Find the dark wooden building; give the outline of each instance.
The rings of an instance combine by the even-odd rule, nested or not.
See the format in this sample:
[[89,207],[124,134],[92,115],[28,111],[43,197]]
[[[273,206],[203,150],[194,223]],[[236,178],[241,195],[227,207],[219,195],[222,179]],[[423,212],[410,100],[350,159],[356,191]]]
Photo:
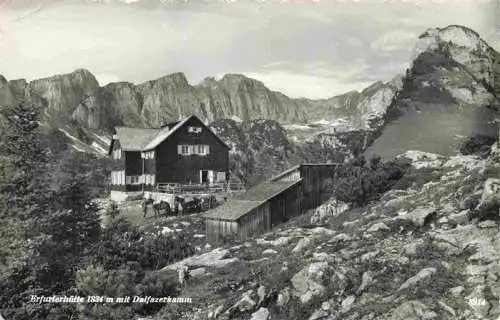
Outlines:
[[215,243],[226,237],[234,237],[242,239],[266,232],[288,220],[318,206],[331,196],[329,187],[333,180],[334,174],[338,164],[302,164],[294,167],[265,182],[254,187],[236,199],[232,199],[223,205],[210,211],[205,215],[207,239]]
[[245,193],[235,199],[230,200],[224,204],[210,211],[205,215],[206,223],[207,238],[212,242],[217,242],[228,236],[233,236],[239,239],[244,239],[250,236],[265,232],[301,213],[301,203],[302,191],[301,180],[296,181],[269,181],[261,184],[249,190]]
[[116,127],[109,151],[109,155],[113,157],[114,161],[111,179],[112,197],[121,198],[131,194],[154,190],[156,184],[203,184],[226,183],[229,178],[229,153],[230,147],[226,144],[207,126],[197,116],[189,116],[181,121],[170,123],[156,129],[147,129],[123,127]]

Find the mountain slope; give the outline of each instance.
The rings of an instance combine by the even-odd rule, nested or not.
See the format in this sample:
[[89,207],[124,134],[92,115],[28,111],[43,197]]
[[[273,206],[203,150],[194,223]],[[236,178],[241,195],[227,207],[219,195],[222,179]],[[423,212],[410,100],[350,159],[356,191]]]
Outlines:
[[[168,266],[164,270],[174,269],[183,265],[192,269],[192,276],[183,286],[181,296],[196,297],[196,307],[188,306],[179,310],[166,307],[152,319],[256,319],[407,320],[450,320],[497,319],[500,315],[498,281],[500,254],[498,208],[482,216],[481,206],[494,198],[489,187],[495,183],[498,192],[500,163],[493,158],[485,159],[469,156],[448,157],[413,151],[402,155],[411,160],[418,178],[385,193],[381,199],[361,208],[341,209],[329,220],[300,227],[292,224],[238,243],[229,243],[197,257],[189,258]],[[317,209],[318,212],[336,203],[332,201]]]
[[403,80],[403,87],[392,102],[385,116],[386,124],[379,137],[367,151],[367,155],[376,154],[389,158],[410,149],[447,154],[453,154],[465,137],[477,134],[482,134],[494,137],[498,137],[498,127],[494,120],[498,118],[499,101],[497,95],[500,88],[500,55],[490,47],[472,30],[459,26],[449,26],[445,28],[431,29],[423,33],[417,42],[415,49],[415,57]]

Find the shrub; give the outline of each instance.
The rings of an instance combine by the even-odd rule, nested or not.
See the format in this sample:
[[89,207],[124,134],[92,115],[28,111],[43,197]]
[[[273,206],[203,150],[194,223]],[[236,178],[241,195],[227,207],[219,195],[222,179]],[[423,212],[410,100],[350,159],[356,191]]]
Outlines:
[[399,160],[383,163],[380,157],[374,156],[368,161],[362,156],[352,160],[338,169],[335,175],[336,184],[333,191],[334,195],[337,200],[349,203],[354,206],[364,206],[370,201],[379,199],[382,194],[392,188],[397,181],[401,179],[409,168],[409,162],[405,160]]
[[394,184],[393,189],[401,190],[405,190],[411,188],[418,188],[424,185],[429,182],[434,181],[439,181],[441,176],[442,175],[433,168],[422,168],[418,169],[410,167],[402,178]]
[[477,134],[472,136],[467,137],[461,144],[459,148],[460,153],[464,155],[470,155],[474,154],[483,155],[488,155],[490,151],[492,145],[496,140],[492,137],[480,134]]

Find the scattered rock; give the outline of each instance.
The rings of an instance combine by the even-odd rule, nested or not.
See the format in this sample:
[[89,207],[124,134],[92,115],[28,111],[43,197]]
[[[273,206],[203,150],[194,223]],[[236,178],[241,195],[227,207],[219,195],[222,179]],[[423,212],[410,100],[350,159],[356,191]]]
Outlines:
[[258,288],[257,293],[257,294],[259,298],[258,304],[261,304],[262,302],[266,297],[266,291],[265,286],[262,285]]
[[369,285],[373,283],[373,277],[370,271],[367,271],[363,273],[362,277],[362,281],[359,287],[356,292],[356,296],[357,294],[358,296],[365,290],[369,287]]
[[324,203],[317,208],[314,212],[311,218],[311,223],[313,224],[320,223],[328,219],[328,218],[337,216],[350,208],[348,204],[334,199],[330,199],[330,200]]
[[374,259],[378,254],[379,256],[380,251],[379,250],[375,250],[375,251],[368,252],[364,254],[360,257],[360,261],[362,262],[365,262]]
[[325,293],[325,288],[323,284],[324,279],[329,269],[328,263],[324,262],[315,262],[305,267],[294,276],[291,280],[292,284],[294,288],[294,295],[298,296],[302,303],[307,303],[313,298],[321,296]]
[[455,317],[456,315],[456,314],[455,310],[442,301],[438,301],[438,303],[442,309],[451,315]]
[[472,310],[478,315],[484,317],[486,317],[491,307],[491,305],[485,296],[485,292],[486,286],[483,285],[479,285],[475,287],[473,291],[467,298],[468,303]]
[[244,293],[242,298],[234,305],[230,308],[229,308],[227,312],[231,313],[234,309],[238,309],[242,312],[247,312],[253,309],[256,305],[256,303],[251,297],[253,293],[253,290],[248,290],[248,291]]
[[278,295],[277,302],[276,301],[277,306],[283,307],[283,306],[287,305],[289,301],[291,296],[289,288],[288,287],[283,289],[282,289]]
[[410,278],[402,284],[398,290],[399,291],[412,287],[416,285],[423,280],[430,277],[435,273],[438,271],[434,268],[424,268],[416,275],[414,277]]
[[403,215],[400,215],[394,219],[398,219],[410,221],[415,225],[419,227],[421,227],[429,223],[432,218],[436,213],[436,208],[432,207],[421,207]]
[[348,312],[346,311],[350,310],[356,299],[357,298],[353,295],[350,295],[342,301],[341,305],[343,313],[344,312]]
[[279,253],[276,250],[272,249],[267,249],[263,251],[262,254],[267,255],[273,255]]
[[270,319],[270,314],[267,308],[259,308],[259,310],[253,313],[250,320],[266,320]]
[[329,313],[324,310],[320,309],[316,310],[315,310],[312,315],[307,319],[310,320],[318,320],[327,318],[329,315]]
[[204,274],[205,274],[206,270],[206,268],[202,267],[201,268],[197,268],[190,271],[189,270],[189,274],[191,277],[195,277],[200,276]]
[[181,265],[185,265],[192,268],[201,267],[222,267],[235,262],[239,260],[237,258],[233,258],[223,259],[229,254],[229,250],[225,249],[217,248],[207,253],[187,258],[171,265],[165,267],[161,270],[177,270]]
[[380,231],[389,231],[390,229],[387,225],[381,222],[377,223],[376,223],[370,227],[367,231],[367,232],[372,233]]
[[403,319],[408,320],[429,320],[438,319],[438,315],[434,312],[429,309],[424,303],[414,300],[404,302],[392,311],[389,320],[401,320]]
[[296,246],[292,249],[292,253],[297,254],[305,252],[307,249],[313,247],[315,242],[315,237],[313,236],[308,236],[310,237],[305,237],[299,240],[299,241]]
[[490,228],[497,228],[499,227],[497,223],[497,222],[490,220],[486,220],[478,223],[478,227],[483,229]]
[[463,225],[468,223],[470,219],[469,220],[470,214],[470,210],[463,210],[458,213],[449,215],[447,218],[448,218],[448,221],[456,224]]

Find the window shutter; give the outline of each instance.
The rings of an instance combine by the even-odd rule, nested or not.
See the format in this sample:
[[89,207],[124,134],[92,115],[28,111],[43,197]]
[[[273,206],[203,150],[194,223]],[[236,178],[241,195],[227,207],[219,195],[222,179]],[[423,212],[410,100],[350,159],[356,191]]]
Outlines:
[[154,186],[155,182],[155,175],[153,175],[155,174],[151,175],[151,184],[153,184]]
[[178,154],[180,154],[181,156],[182,152],[182,145],[178,145]]
[[208,154],[206,155],[210,154],[210,146],[209,145],[205,145],[205,154]]

